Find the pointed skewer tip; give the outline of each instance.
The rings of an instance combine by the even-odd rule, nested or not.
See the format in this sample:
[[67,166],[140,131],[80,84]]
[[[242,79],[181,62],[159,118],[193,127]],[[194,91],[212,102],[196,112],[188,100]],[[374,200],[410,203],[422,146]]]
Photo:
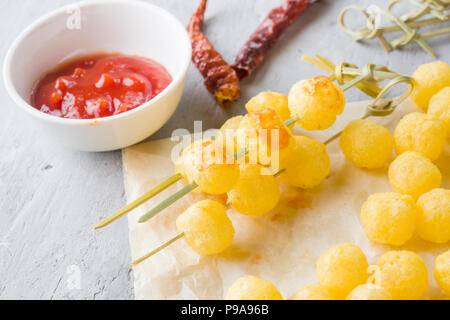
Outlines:
[[100,229],[101,229],[106,226],[107,225],[105,225],[101,223],[100,223],[92,229],[94,230],[92,231],[96,231]]
[[147,220],[143,218],[140,218],[138,221],[138,223],[142,224],[140,223],[145,223]]

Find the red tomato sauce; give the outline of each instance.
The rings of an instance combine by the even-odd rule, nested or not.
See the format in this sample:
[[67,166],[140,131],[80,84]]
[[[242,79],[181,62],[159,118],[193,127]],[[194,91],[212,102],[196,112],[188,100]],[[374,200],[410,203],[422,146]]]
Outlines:
[[31,102],[35,108],[45,113],[60,117],[74,119],[90,119],[107,117],[129,111],[151,100],[165,89],[172,81],[172,77],[162,65],[150,59],[141,57],[116,54],[96,54],[75,59],[65,63],[39,80],[32,93]]

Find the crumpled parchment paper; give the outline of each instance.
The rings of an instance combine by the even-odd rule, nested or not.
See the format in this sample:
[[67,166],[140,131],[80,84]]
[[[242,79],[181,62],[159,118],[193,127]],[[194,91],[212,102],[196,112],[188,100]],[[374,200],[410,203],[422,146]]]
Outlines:
[[[241,215],[229,209],[229,215],[236,230],[233,246],[218,256],[202,257],[193,252],[184,241],[180,240],[134,269],[136,299],[222,299],[231,284],[240,276],[255,275],[271,281],[276,285],[285,298],[289,298],[303,286],[316,283],[315,264],[318,257],[331,246],[341,243],[353,243],[361,247],[371,264],[384,252],[395,249],[413,250],[423,257],[428,267],[430,289],[427,298],[438,299],[445,297],[434,280],[433,271],[435,257],[449,248],[450,244],[436,245],[426,242],[416,236],[401,247],[391,247],[377,244],[367,240],[360,223],[360,208],[369,195],[377,192],[390,191],[386,168],[375,170],[359,169],[345,159],[339,147],[338,139],[328,146],[331,163],[331,174],[320,186],[311,190],[296,189],[283,185],[281,203],[271,212],[261,217],[249,217]],[[170,157],[174,143],[169,138],[134,146],[123,151],[124,175],[127,198],[132,201],[174,173],[174,167]],[[137,224],[138,218],[157,203],[183,186],[180,182],[128,215],[131,252],[133,260],[145,254],[178,234],[175,224],[176,219],[190,204],[207,197],[199,193],[191,193],[145,224]],[[323,132],[305,132],[297,128],[294,132],[324,141],[335,133],[343,129],[350,120],[360,117],[364,112],[367,102],[347,103],[346,110],[333,127]],[[390,116],[383,118],[370,118],[387,127],[392,134],[399,119],[406,113],[418,110],[414,103],[406,101]],[[448,143],[446,153],[436,162],[443,175],[443,188],[450,188],[450,153]]]

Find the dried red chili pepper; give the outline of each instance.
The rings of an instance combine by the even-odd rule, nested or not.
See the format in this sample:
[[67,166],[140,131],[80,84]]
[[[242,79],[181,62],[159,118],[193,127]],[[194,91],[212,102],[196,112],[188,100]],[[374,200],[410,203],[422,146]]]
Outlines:
[[233,106],[235,101],[240,97],[240,93],[239,80],[235,72],[225,61],[202,32],[202,28],[204,19],[204,13],[206,8],[207,0],[202,0],[198,8],[192,17],[188,27],[188,32],[190,36],[192,44],[193,62],[202,75],[205,79],[205,86],[215,97],[219,104],[223,107]]
[[249,76],[263,60],[268,51],[274,46],[280,37],[286,30],[289,26],[293,24],[304,10],[319,0],[287,0],[284,4],[272,10],[247,41],[237,56],[235,62],[232,66],[236,72],[240,80]]

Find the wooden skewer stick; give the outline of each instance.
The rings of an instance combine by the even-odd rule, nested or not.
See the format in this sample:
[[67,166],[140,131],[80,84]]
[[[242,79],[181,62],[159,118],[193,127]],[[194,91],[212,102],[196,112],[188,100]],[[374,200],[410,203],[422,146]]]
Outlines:
[[154,255],[158,253],[164,249],[180,239],[186,235],[183,233],[182,233],[178,235],[165,243],[159,247],[152,251],[146,255],[140,258],[135,261],[130,265],[130,269],[134,268],[137,265],[141,263]]
[[234,155],[235,160],[237,160],[241,158],[250,152],[249,151],[247,148],[243,148],[245,149],[242,149],[236,152]]
[[277,177],[283,173],[288,169],[284,168],[282,169],[276,173],[275,172],[274,177]]
[[142,204],[160,193],[178,181],[182,179],[181,174],[177,173],[166,180],[142,196],[126,206],[114,213],[103,219],[93,230],[97,230],[105,227],[128,213]]
[[160,212],[165,209],[178,200],[198,187],[198,185],[195,181],[185,186],[177,192],[164,200],[155,207],[140,218],[138,222],[143,223],[147,221],[152,218]]
[[300,119],[297,118],[299,117],[292,117],[288,119],[284,122],[287,127],[291,126],[293,124]]

